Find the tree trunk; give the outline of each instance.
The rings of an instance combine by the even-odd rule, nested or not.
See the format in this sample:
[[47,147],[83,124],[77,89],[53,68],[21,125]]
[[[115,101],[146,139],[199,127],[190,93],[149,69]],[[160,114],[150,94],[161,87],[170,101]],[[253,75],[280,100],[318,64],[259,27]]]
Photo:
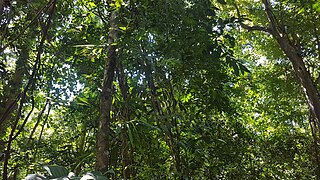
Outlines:
[[298,81],[303,88],[305,94],[308,101],[308,104],[312,114],[315,118],[315,122],[319,125],[320,119],[320,100],[319,93],[315,85],[311,76],[306,67],[302,57],[300,44],[298,43],[293,44],[289,38],[288,34],[280,27],[285,27],[279,25],[279,23],[276,19],[269,4],[268,0],[261,0],[265,6],[265,10],[271,27],[270,31],[273,36],[276,40],[284,52],[291,62],[294,69],[295,74],[298,79]]
[[[23,45],[24,46],[20,46],[21,50],[19,53],[19,58],[16,63],[16,67],[12,79],[10,79],[8,84],[4,87],[4,94],[0,99],[0,142],[6,142],[5,137],[7,130],[7,129],[10,125],[11,113],[18,107],[17,103],[19,99],[19,94],[21,91],[23,78],[25,77],[26,71],[26,67],[27,61],[29,57],[29,49],[27,46]],[[4,146],[0,146],[0,152],[4,153]]]
[[111,117],[110,115],[112,103],[112,98],[113,80],[115,72],[117,53],[116,54],[117,46],[116,44],[117,40],[117,15],[117,11],[112,11],[110,17],[110,28],[108,40],[109,48],[107,54],[107,59],[105,65],[104,76],[102,90],[100,100],[100,112],[99,123],[96,140],[96,167],[95,165],[96,170],[102,172],[106,172],[109,168],[110,145],[109,141],[110,127]]
[[[253,30],[260,31],[270,33],[277,42],[282,50],[288,58],[293,66],[294,72],[299,83],[302,87],[307,100],[310,111],[310,114],[313,118],[313,127],[311,123],[311,128],[313,131],[316,130],[317,132],[313,132],[313,135],[319,136],[320,132],[320,99],[319,92],[312,77],[310,73],[307,69],[304,62],[301,49],[302,49],[300,42],[295,33],[290,33],[291,37],[289,37],[289,34],[285,31],[284,24],[280,24],[276,17],[275,17],[269,2],[268,0],[262,0],[269,23],[269,27],[267,28],[259,26],[250,26],[246,25],[241,22],[240,23],[241,26],[249,31],[255,31]],[[236,5],[236,9],[239,17],[241,17],[238,7]],[[314,137],[314,140],[317,142],[318,137]],[[316,166],[320,167],[320,163]]]
[[[291,51],[290,47],[283,46],[282,50],[286,53],[290,60],[293,66],[295,74],[298,78],[299,82],[302,86],[308,101],[309,106],[312,114],[315,118],[315,120],[319,127],[320,113],[320,101],[318,91],[313,81],[311,76],[306,67],[301,56],[299,55],[297,51],[293,52]],[[282,45],[279,42],[280,46]]]
[[123,67],[123,63],[119,62],[118,73],[118,79],[121,93],[123,98],[124,104],[122,108],[121,109],[121,124],[122,122],[121,134],[122,144],[121,142],[122,152],[121,150],[123,178],[125,180],[130,178],[132,174],[132,166],[131,168],[132,162],[132,158],[130,155],[130,149],[128,137],[128,128],[127,126],[130,119],[130,110],[128,105],[129,101],[128,92],[129,87],[128,86]]
[[[310,109],[310,113],[312,121],[310,124],[315,144],[315,157],[317,165],[316,171],[319,171],[320,167],[318,153],[317,149],[318,145],[318,137],[320,133],[319,131],[320,123],[320,99],[319,92],[316,86],[310,73],[307,69],[303,60],[301,49],[302,49],[299,41],[295,38],[297,34],[291,33],[292,38],[290,41],[289,35],[283,30],[284,24],[280,25],[273,13],[268,0],[262,0],[265,7],[265,11],[269,21],[270,25],[269,31],[277,41],[280,47],[286,55],[290,61],[293,67],[294,71],[299,83],[302,87],[305,95],[308,102],[308,105]],[[316,172],[317,179],[320,179],[320,172]]]

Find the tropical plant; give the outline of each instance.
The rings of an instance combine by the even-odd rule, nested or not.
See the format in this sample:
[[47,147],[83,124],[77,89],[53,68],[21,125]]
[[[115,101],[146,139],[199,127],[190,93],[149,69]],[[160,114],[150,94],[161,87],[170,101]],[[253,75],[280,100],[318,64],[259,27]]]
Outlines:
[[61,166],[44,166],[44,167],[49,175],[46,177],[42,175],[38,174],[30,174],[23,180],[62,180],[66,179],[79,180],[88,180],[92,179],[93,180],[107,180],[107,178],[100,173],[98,172],[89,172],[85,174],[81,177],[76,177],[74,173],[72,172],[68,172],[68,171],[65,167]]

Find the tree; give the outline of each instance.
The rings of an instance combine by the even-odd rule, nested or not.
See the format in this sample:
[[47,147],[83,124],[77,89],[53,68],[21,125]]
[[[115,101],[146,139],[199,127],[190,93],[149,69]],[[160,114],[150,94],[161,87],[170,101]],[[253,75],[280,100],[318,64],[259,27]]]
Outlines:
[[[6,49],[0,57],[6,61],[0,64],[0,73],[12,75],[22,70],[24,75],[18,77],[19,87],[14,88],[8,83],[11,76],[1,76],[0,93],[1,106],[6,98],[14,99],[19,93],[23,95],[15,104],[2,137],[7,151],[6,164],[1,167],[6,178],[22,179],[26,174],[42,172],[42,166],[50,164],[62,165],[79,175],[95,169],[112,179],[279,179],[315,179],[311,148],[313,144],[311,132],[308,128],[308,111],[303,94],[295,80],[295,74],[289,63],[284,60],[285,56],[270,38],[261,34],[238,33],[239,22],[251,30],[258,27],[245,20],[249,16],[261,28],[269,22],[260,6],[262,2],[237,1],[238,11],[226,5],[229,1],[192,0],[188,1],[151,0],[109,1],[84,0],[49,1],[45,6],[41,1],[26,2],[21,4],[12,1],[10,8],[4,7],[1,24],[3,39],[1,48]],[[305,23],[310,17],[304,15],[309,9],[304,6],[304,10],[292,8],[301,5],[283,2],[270,5],[275,16],[281,24],[295,24],[284,17],[292,16],[293,12],[300,11],[299,25]],[[310,59],[307,64],[318,68],[315,64],[317,55],[311,51],[304,51]],[[302,44],[314,40],[302,27],[300,31],[312,40],[303,40]],[[296,9],[289,13],[280,13],[283,7]],[[241,16],[248,6],[251,14]],[[54,1],[55,7],[52,16],[50,6]],[[22,68],[14,65],[23,60]],[[261,42],[266,46],[255,46]],[[266,57],[269,61],[265,61],[260,57]],[[253,58],[261,58],[257,63]]]
[[[108,43],[109,47],[107,53],[107,58],[105,67],[104,74],[102,89],[100,103],[100,112],[99,125],[97,135],[97,142],[96,163],[96,170],[102,172],[106,172],[109,168],[109,161],[110,155],[109,148],[109,139],[111,118],[110,113],[111,113],[113,84],[117,60],[117,35],[118,37],[117,20],[118,17],[117,8],[110,13],[110,17],[109,21],[110,25],[110,29],[108,37]],[[111,0],[109,4],[113,3]]]
[[[312,12],[312,2],[273,2],[272,4],[267,0],[262,0],[264,7],[266,18],[259,18],[265,20],[259,23],[262,24],[266,24],[265,26],[255,25],[251,26],[244,23],[245,17],[241,15],[239,8],[236,6],[238,16],[241,27],[250,31],[259,31],[271,34],[278,44],[286,56],[290,61],[294,70],[297,80],[303,89],[305,95],[309,106],[312,117],[310,123],[312,130],[315,134],[315,140],[317,145],[318,140],[320,117],[320,99],[315,77],[318,73],[315,74],[316,70],[308,65],[320,56],[313,50],[317,49],[318,40],[317,35],[318,27],[314,22],[318,20],[318,15]],[[288,8],[288,11],[284,10]],[[295,18],[289,18],[290,16]],[[300,28],[295,29],[296,27]],[[318,168],[319,164],[317,164]]]

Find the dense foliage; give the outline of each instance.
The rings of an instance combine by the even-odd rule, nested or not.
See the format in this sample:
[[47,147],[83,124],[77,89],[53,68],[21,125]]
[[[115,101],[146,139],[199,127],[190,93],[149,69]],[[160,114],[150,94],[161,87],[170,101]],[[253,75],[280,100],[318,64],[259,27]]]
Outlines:
[[319,140],[319,125],[315,108],[307,84],[296,65],[295,60],[282,43],[287,40],[293,48],[292,52],[303,60],[312,87],[319,88],[319,60],[320,48],[318,14],[320,3],[315,1],[217,0],[67,0],[63,1],[53,0],[15,1],[0,1],[0,168],[3,179],[22,179],[29,174],[43,175],[43,165],[60,165],[79,175],[95,169],[111,179],[315,179],[320,177]]

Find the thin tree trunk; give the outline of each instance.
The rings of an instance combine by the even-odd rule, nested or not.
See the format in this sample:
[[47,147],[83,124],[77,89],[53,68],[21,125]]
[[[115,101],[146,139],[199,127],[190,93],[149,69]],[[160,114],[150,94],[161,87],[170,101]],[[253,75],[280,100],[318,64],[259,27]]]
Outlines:
[[123,180],[130,179],[132,172],[131,168],[132,169],[131,165],[132,163],[132,159],[130,156],[130,149],[128,137],[128,128],[127,126],[130,119],[130,114],[128,104],[129,100],[128,99],[128,92],[129,86],[128,88],[127,80],[125,76],[123,66],[121,62],[119,62],[118,75],[118,79],[121,93],[123,97],[124,105],[121,110],[122,127],[121,132],[122,145],[121,143],[122,150],[121,152],[122,162]]
[[[52,106],[50,102],[48,105],[48,110],[45,118],[42,125],[41,129],[40,134],[37,141],[36,148],[34,150],[33,154],[33,158],[32,162],[37,162],[38,148],[39,147],[40,147],[42,137],[44,130],[49,118],[49,116],[51,109]],[[30,172],[29,171],[28,169],[28,172],[29,173],[32,173]]]
[[39,125],[43,115],[47,107],[50,103],[50,101],[51,100],[47,99],[45,104],[43,108],[39,114],[37,120],[37,121],[33,128],[29,137],[29,141],[30,143],[30,139],[31,141],[36,130]]
[[96,140],[96,167],[95,165],[96,170],[102,172],[106,172],[109,168],[110,144],[109,139],[111,118],[110,114],[112,105],[112,97],[113,81],[115,72],[117,53],[116,54],[117,47],[116,45],[118,32],[117,34],[117,11],[112,11],[110,17],[110,28],[108,40],[109,48],[107,54],[107,58],[105,66],[104,76],[102,90],[100,100],[100,112],[99,123]]

